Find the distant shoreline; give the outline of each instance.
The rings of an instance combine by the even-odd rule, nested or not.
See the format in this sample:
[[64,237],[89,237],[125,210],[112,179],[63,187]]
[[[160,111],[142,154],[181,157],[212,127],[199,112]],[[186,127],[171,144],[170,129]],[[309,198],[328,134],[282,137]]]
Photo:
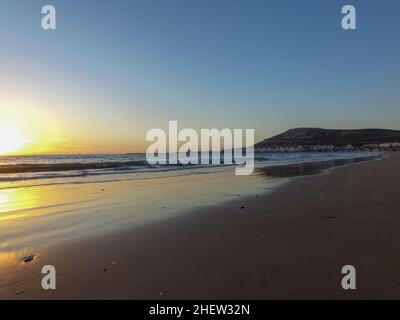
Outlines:
[[400,130],[376,129],[334,129],[312,128],[294,128],[283,133],[264,140],[255,145],[255,150],[280,151],[334,151],[400,151]]

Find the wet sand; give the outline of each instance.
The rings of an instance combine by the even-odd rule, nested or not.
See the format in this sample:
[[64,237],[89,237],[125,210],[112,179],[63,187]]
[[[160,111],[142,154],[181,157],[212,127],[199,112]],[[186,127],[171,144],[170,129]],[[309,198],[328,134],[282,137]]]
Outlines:
[[[1,272],[4,280],[0,289],[0,298],[7,299],[250,299],[309,299],[400,298],[400,154],[394,154],[387,158],[341,167],[323,174],[296,178],[267,194],[237,199],[223,204],[204,206],[159,222],[133,228],[124,232],[114,233],[42,248],[34,259],[25,263],[14,253],[0,255]],[[45,292],[41,287],[41,267],[46,264],[55,265],[57,272],[57,290]],[[344,291],[341,287],[341,268],[349,263],[357,269],[357,291]]]

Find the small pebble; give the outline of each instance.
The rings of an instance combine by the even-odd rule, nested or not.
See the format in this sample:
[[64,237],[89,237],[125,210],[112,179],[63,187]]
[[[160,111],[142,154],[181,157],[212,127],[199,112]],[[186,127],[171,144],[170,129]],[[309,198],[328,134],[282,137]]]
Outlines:
[[21,262],[28,263],[34,260],[36,256],[37,255],[28,255],[30,256],[26,256],[21,259],[23,261]]
[[18,290],[14,293],[16,293],[16,295],[20,295],[24,293],[23,292],[22,290]]
[[243,205],[241,208],[242,210],[246,208],[244,207]]

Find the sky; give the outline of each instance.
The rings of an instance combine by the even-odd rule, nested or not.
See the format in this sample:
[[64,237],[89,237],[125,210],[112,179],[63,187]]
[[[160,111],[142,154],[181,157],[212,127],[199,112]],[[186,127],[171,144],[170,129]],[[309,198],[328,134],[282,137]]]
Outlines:
[[[0,0],[0,142],[18,145],[16,153],[102,153],[141,152],[146,150],[146,132],[153,128],[167,129],[169,120],[177,120],[180,128],[232,128],[254,128],[257,141],[296,127],[353,128],[383,128],[400,129],[400,1],[396,0],[304,0],[300,1],[286,0],[80,0]],[[346,4],[352,4],[357,10],[357,30],[342,30],[341,25],[341,8]],[[56,8],[57,29],[44,31],[41,26],[41,8],[48,3]]]

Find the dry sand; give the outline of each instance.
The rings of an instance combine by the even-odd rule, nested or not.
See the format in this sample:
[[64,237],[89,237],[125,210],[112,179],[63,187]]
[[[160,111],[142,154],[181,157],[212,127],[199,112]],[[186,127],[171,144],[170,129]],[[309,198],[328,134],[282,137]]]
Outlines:
[[[309,299],[400,298],[400,154],[394,154],[388,158],[341,167],[324,174],[297,178],[266,195],[242,198],[222,205],[205,206],[163,221],[135,228],[128,231],[68,242],[62,245],[50,246],[29,263],[15,263],[13,272],[2,269],[3,273],[10,272],[10,277],[0,290],[0,298],[17,299],[189,299]],[[57,270],[57,289],[53,291],[41,290],[41,267],[46,264],[54,265]],[[341,287],[341,268],[349,264],[355,266],[357,271],[357,291],[344,291]],[[2,260],[17,259],[10,254]],[[16,295],[16,290],[23,290],[22,294]]]

